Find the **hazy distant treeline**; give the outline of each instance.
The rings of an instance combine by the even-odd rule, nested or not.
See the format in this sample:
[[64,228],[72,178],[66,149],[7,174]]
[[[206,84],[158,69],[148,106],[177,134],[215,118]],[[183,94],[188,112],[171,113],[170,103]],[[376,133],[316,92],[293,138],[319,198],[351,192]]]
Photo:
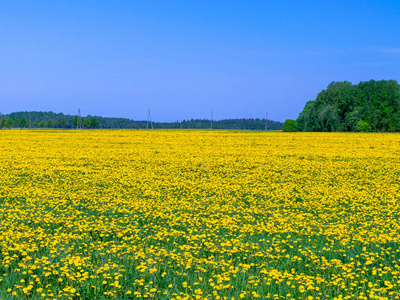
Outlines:
[[[265,130],[265,119],[251,119],[227,119],[215,121],[212,122],[212,129],[226,129],[249,130]],[[210,120],[204,119],[192,119],[190,120],[184,120],[180,122],[166,123],[154,123],[154,128],[165,128],[188,129],[211,129],[211,124]],[[270,120],[267,120],[267,126],[268,130],[281,130],[283,123]]]
[[[114,118],[95,116],[88,116],[80,118],[72,115],[64,115],[63,113],[45,112],[39,112],[35,111],[29,112],[14,112],[8,115],[2,115],[1,128],[59,128],[72,129],[77,127],[77,125],[83,128],[116,129],[146,129],[147,125],[151,129],[151,124],[146,121],[136,121],[125,118]],[[229,119],[213,121],[212,126],[213,129],[226,129],[249,130],[265,130],[265,119],[257,119]],[[153,129],[211,129],[211,121],[206,119],[192,119],[173,122],[152,122]],[[281,130],[283,123],[275,121],[269,120],[267,122],[268,130]]]

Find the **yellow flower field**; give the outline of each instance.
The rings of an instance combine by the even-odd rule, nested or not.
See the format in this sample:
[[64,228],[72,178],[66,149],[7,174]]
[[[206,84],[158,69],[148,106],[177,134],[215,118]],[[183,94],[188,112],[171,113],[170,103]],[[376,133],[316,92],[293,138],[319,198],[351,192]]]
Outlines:
[[400,134],[310,133],[207,131],[50,131],[0,130],[0,299],[269,299],[400,299]]

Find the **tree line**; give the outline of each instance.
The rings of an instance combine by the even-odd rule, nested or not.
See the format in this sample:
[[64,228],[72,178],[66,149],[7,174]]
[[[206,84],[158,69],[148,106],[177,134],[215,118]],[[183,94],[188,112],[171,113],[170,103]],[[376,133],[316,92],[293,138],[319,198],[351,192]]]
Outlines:
[[[266,120],[257,118],[244,118],[240,119],[234,119],[212,120],[212,129],[223,129],[240,130],[265,130],[265,126]],[[211,121],[208,119],[191,119],[187,120],[172,122],[168,123],[168,122],[161,123],[157,122],[153,124],[154,128],[158,128],[185,129],[211,129]],[[267,126],[268,130],[281,130],[282,126],[282,123],[277,121],[267,120]]]
[[383,80],[379,81],[371,80],[354,85],[347,81],[339,82],[332,82],[328,85],[327,89],[320,92],[315,99],[307,102],[303,110],[299,115],[296,121],[298,131],[351,131],[374,132],[391,132],[400,131],[400,85],[394,80]]
[[[152,126],[155,129],[210,129],[211,125],[211,121],[206,119],[195,119],[172,122],[153,122],[149,125],[147,121],[137,121],[125,118],[112,118],[96,116],[88,116],[80,118],[79,116],[65,115],[63,113],[45,112],[39,112],[35,111],[29,112],[14,112],[8,115],[3,115],[1,121],[1,128],[62,128],[66,129],[83,128],[118,129],[145,129]],[[265,130],[265,119],[252,118],[248,119],[231,119],[217,120],[212,122],[212,128],[215,129],[254,130]],[[267,120],[267,124],[268,130],[281,130],[282,126],[282,122]]]
[[96,117],[88,116],[80,119],[76,116],[65,115],[61,113],[57,114],[50,112],[14,112],[8,115],[2,115],[0,120],[1,128],[45,128],[63,128],[68,129],[77,128],[78,124],[83,128],[98,128],[98,122]]

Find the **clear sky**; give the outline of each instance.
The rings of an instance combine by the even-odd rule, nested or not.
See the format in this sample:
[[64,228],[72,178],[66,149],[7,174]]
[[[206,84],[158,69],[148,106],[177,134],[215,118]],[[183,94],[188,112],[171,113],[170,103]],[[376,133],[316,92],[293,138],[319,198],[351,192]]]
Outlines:
[[154,121],[172,121],[195,118],[209,118],[212,109],[215,119],[234,118],[263,118],[268,110],[268,119],[283,121],[288,118],[296,118],[306,102],[313,98],[332,81],[349,81],[356,84],[361,81],[389,79],[400,80],[400,1],[271,1],[200,0],[164,1],[80,1],[39,1],[0,0],[0,112],[41,110],[76,114],[79,107],[83,115],[96,115],[145,120],[149,108]]

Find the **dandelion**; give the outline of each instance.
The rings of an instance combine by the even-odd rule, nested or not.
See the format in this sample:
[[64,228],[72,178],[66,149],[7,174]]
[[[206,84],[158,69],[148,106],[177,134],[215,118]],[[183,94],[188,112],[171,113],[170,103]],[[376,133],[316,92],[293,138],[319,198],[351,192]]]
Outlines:
[[398,256],[400,207],[397,184],[400,166],[400,138],[398,134],[355,134],[210,131],[45,131],[16,131],[0,131],[0,148],[13,151],[0,151],[0,223],[1,267],[4,271],[0,279],[6,292],[21,298],[56,298],[81,297],[79,290],[85,290],[85,298],[121,298],[126,297],[180,299],[243,299],[322,298],[328,295],[335,299],[398,298]]

